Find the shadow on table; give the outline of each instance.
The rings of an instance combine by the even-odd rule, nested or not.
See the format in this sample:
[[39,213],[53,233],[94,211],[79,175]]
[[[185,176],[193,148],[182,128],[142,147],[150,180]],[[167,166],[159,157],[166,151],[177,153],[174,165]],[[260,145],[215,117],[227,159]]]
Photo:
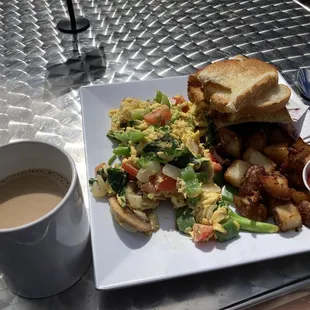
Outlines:
[[44,92],[44,101],[48,101],[54,98],[56,98],[82,86],[86,85],[102,77],[106,71],[106,57],[103,46],[101,45],[97,48],[93,48],[85,52],[80,53],[78,37],[77,35],[73,35],[72,46],[73,44],[72,56],[62,63],[47,63]]
[[[233,306],[239,308],[246,302],[248,306],[256,303],[258,297],[261,302],[267,294],[289,286],[297,281],[309,276],[310,252],[286,257],[205,273],[165,281],[109,291],[99,291],[95,289],[93,267],[92,265],[82,279],[69,289],[57,295],[48,298],[31,300],[19,297],[13,302],[21,309],[28,308],[32,305],[31,309],[52,310],[66,309],[71,310],[83,310],[87,309],[106,310],[147,309],[227,309]],[[5,293],[5,286],[1,292]]]

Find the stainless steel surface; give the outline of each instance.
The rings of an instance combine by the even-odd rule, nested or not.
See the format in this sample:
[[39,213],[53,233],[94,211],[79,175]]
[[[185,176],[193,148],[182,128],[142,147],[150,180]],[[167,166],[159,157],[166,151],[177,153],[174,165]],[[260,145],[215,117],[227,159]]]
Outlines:
[[[298,68],[310,66],[310,13],[293,1],[267,0],[232,1],[226,0],[139,0],[82,0],[75,2],[76,14],[90,18],[91,28],[78,36],[78,43],[69,35],[59,33],[56,29],[56,24],[65,14],[65,2],[57,0],[0,0],[0,144],[23,139],[33,139],[50,142],[62,147],[71,154],[76,163],[86,193],[86,181],[79,97],[79,87],[91,80],[95,83],[112,83],[188,74],[212,61],[240,53],[268,61],[276,65],[289,83],[293,86]],[[9,310],[22,309],[216,309],[233,305],[239,308],[243,300],[253,298],[309,277],[310,253],[251,265],[154,284],[111,292],[98,292],[93,288],[92,268],[80,282],[64,293],[44,300],[28,300],[15,296],[7,290],[4,283],[0,281],[0,308]],[[81,54],[76,50],[78,44]]]

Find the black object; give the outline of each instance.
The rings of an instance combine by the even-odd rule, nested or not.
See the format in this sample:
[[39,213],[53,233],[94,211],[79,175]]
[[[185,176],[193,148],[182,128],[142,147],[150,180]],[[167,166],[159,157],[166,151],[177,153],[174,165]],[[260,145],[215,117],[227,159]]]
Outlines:
[[72,34],[76,34],[84,31],[88,29],[90,25],[90,23],[88,19],[84,17],[78,17],[76,20],[73,7],[72,0],[66,0],[67,5],[70,19],[64,19],[59,21],[57,25],[58,30],[64,33]]

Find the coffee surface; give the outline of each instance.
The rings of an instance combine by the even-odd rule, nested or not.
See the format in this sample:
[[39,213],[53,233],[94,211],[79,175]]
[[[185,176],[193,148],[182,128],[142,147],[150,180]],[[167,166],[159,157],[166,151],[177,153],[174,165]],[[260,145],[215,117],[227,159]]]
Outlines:
[[29,169],[11,175],[0,181],[0,229],[13,228],[33,222],[46,214],[56,207],[64,197],[69,187],[69,181],[61,175],[53,171],[45,169]]

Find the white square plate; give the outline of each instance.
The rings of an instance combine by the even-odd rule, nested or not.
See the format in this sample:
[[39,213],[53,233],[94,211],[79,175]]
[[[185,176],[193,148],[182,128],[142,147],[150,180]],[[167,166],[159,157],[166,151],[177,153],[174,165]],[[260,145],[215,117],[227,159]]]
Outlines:
[[[130,233],[124,230],[112,219],[107,200],[95,200],[90,193],[89,195],[92,241],[95,275],[95,284],[97,289],[108,289],[117,288],[213,270],[309,251],[310,230],[305,227],[298,233],[294,231],[283,234],[262,235],[252,233],[240,232],[240,237],[229,242],[221,243],[213,241],[203,244],[194,244],[190,238],[183,235],[175,230],[173,208],[167,204],[161,205],[157,211],[161,228],[150,237],[139,233]],[[89,86],[81,88],[81,95],[85,148],[88,177],[93,177],[95,166],[99,163],[108,160],[112,155],[112,143],[106,136],[110,126],[110,120],[108,113],[111,108],[118,108],[122,99],[126,97],[136,97],[144,100],[154,97],[156,90],[160,90],[170,96],[180,94],[187,97],[187,76],[146,81],[116,84]],[[290,104],[302,105],[295,93]]]

